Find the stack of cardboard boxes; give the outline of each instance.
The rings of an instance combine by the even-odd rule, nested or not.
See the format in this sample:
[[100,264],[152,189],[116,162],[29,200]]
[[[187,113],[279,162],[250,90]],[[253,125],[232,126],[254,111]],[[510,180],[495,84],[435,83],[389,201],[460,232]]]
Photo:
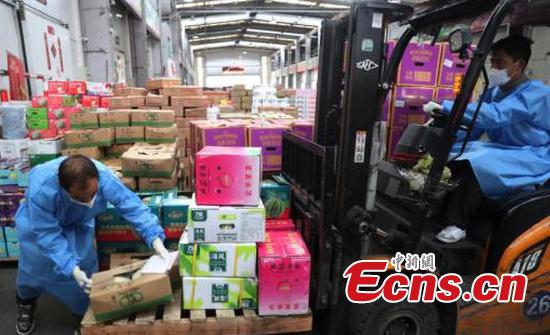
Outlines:
[[235,111],[245,113],[250,113],[252,109],[252,98],[253,94],[252,90],[245,89],[245,85],[234,85],[230,93],[230,97]]
[[[384,120],[389,120],[388,151],[388,157],[392,157],[395,147],[408,124],[414,123],[419,124],[427,121],[427,116],[422,109],[423,105],[431,101],[440,103],[444,100],[453,100],[460,89],[461,79],[469,64],[468,60],[461,60],[458,56],[451,53],[447,43],[431,45],[411,42],[406,49],[398,71],[397,84],[386,103]],[[390,41],[388,45],[388,54],[391,55],[395,46],[395,41]]]
[[138,182],[138,187],[140,191],[163,191],[177,187],[178,166],[176,155],[176,147],[175,143],[154,144],[142,143],[137,143],[121,156],[121,165],[123,177],[136,177]]
[[223,309],[256,308],[258,303],[257,294],[256,261],[256,242],[263,242],[265,238],[265,210],[260,199],[261,153],[259,148],[240,148],[206,147],[196,154],[196,192],[189,209],[188,229],[181,239],[179,247],[180,257],[180,272],[183,284],[183,309]]

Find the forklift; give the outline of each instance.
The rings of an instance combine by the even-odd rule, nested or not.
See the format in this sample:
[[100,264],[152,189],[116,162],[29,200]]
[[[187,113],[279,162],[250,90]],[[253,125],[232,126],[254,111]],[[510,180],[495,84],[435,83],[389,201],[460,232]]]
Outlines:
[[[444,224],[443,205],[450,192],[441,186],[442,175],[459,131],[472,132],[477,114],[469,124],[461,124],[464,114],[480,75],[484,80],[482,99],[489,85],[485,64],[498,29],[506,18],[512,26],[550,25],[550,0],[456,0],[452,1],[434,1],[415,6],[377,1],[354,2],[349,13],[322,22],[315,131],[312,141],[285,132],[283,140],[283,174],[291,184],[293,216],[312,256],[310,303],[314,318],[313,334],[423,334],[550,334],[550,250],[550,184],[546,184],[535,191],[516,194],[493,205],[492,210],[480,214],[469,227],[466,239],[454,244],[439,243],[434,237]],[[429,125],[409,124],[399,141],[396,151],[408,154],[430,153],[433,161],[423,187],[417,192],[411,191],[408,183],[398,172],[398,164],[385,159],[387,124],[381,120],[385,98],[393,87],[400,62],[411,39],[419,35],[431,35],[433,44],[446,32],[452,52],[470,56],[470,64],[463,76],[459,92],[448,117],[437,114]],[[529,279],[525,303],[497,303],[479,304],[460,300],[456,303],[388,303],[381,300],[368,304],[353,304],[346,299],[343,271],[356,260],[390,259],[397,253],[432,253],[436,256],[437,274],[459,273],[466,283],[480,273],[524,273]],[[471,46],[471,33],[461,22],[490,12],[474,52],[466,52]],[[390,25],[407,25],[388,60],[386,42]]]

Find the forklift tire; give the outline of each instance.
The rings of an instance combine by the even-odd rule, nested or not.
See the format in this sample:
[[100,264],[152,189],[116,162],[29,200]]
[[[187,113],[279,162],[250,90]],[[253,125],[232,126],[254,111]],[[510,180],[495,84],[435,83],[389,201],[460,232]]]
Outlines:
[[353,305],[351,308],[351,314],[352,318],[350,320],[351,334],[356,335],[435,335],[439,334],[440,326],[440,320],[438,312],[434,304],[410,303],[404,302],[392,304],[383,301],[379,301],[374,303],[362,305]]

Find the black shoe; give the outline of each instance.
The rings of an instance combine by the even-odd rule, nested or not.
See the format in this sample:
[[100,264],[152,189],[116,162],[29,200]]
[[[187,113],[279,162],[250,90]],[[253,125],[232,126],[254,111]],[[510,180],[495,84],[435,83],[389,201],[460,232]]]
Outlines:
[[83,316],[78,316],[80,315],[73,314],[73,320],[74,324],[73,327],[74,331],[74,335],[80,335],[80,327],[82,322]]
[[34,318],[34,313],[36,304],[36,300],[29,300],[25,301],[17,297],[18,314],[16,322],[16,331],[18,335],[26,335],[30,334],[34,331],[36,324]]

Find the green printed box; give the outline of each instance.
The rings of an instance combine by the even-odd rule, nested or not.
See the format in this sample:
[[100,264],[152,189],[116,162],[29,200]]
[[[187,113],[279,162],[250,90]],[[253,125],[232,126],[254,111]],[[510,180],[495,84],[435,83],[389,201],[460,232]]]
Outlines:
[[188,211],[191,200],[182,198],[168,199],[164,198],[162,205],[162,222],[164,227],[179,227],[184,228],[187,224],[188,215]]
[[261,181],[261,198],[264,204],[266,211],[266,219],[290,219],[290,186],[282,176],[274,176],[273,179]]
[[47,119],[28,119],[27,122],[27,128],[33,130],[44,130],[49,128],[49,120]]
[[183,302],[182,307],[187,310],[198,309],[253,309],[257,308],[257,291],[258,283],[256,278],[233,278],[211,277],[182,277],[183,287],[182,293],[183,295]]
[[187,232],[182,235],[179,245],[180,267],[180,275],[184,277],[190,276],[195,277],[255,277],[256,263],[256,243],[189,243]]
[[31,120],[42,119],[40,120],[48,119],[48,110],[47,108],[39,107],[28,107],[26,111],[26,113],[27,121]]
[[262,203],[257,206],[213,206],[197,205],[193,197],[189,210],[188,224],[189,238],[189,242],[263,242],[265,238],[265,209]]
[[29,155],[30,163],[31,167],[34,167],[40,164],[42,164],[55,159],[61,156],[60,152],[59,154],[31,154]]

